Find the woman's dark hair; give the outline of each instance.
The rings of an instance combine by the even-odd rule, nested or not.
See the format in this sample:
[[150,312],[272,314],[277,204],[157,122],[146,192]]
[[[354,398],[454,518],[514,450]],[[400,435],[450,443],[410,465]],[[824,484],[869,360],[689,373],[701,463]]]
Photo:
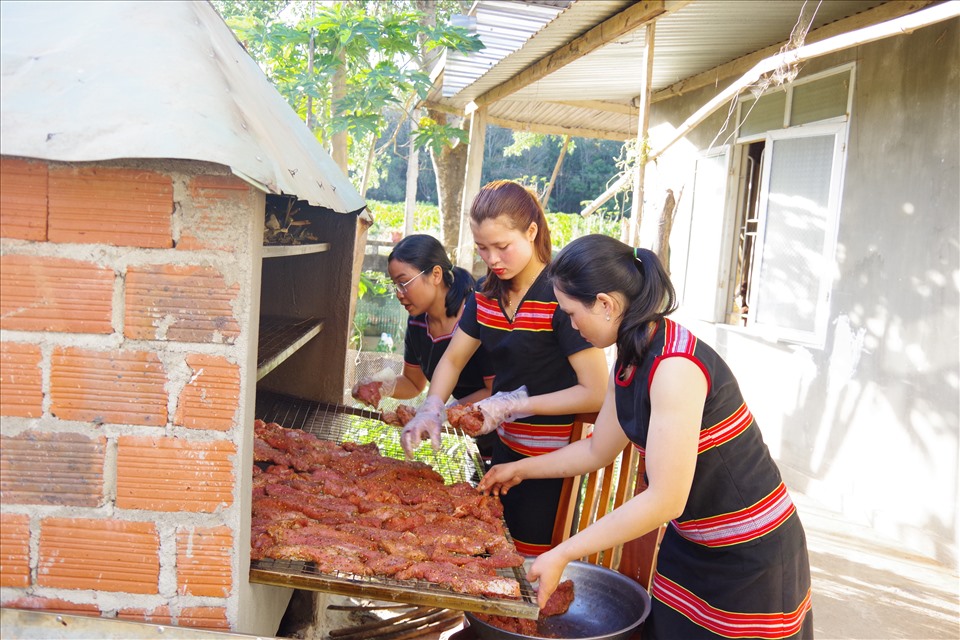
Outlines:
[[472,275],[463,268],[453,266],[441,243],[434,237],[422,233],[405,237],[395,245],[388,257],[388,262],[395,260],[413,265],[417,269],[430,273],[435,266],[441,266],[443,281],[449,288],[445,298],[445,312],[448,317],[456,317],[466,297],[474,291],[476,283]]
[[[478,225],[487,220],[495,219],[500,216],[505,216],[510,219],[512,228],[525,232],[531,224],[537,223],[537,234],[534,245],[537,257],[543,264],[550,264],[552,249],[548,225],[543,209],[536,195],[529,189],[518,183],[506,180],[497,180],[484,185],[473,201],[470,212],[470,220]],[[502,298],[506,292],[507,285],[488,268],[486,277],[482,285],[482,292],[491,297]]]
[[563,249],[548,267],[548,274],[555,288],[589,308],[595,304],[599,293],[619,293],[625,298],[625,306],[618,332],[616,370],[631,365],[639,365],[646,351],[656,325],[651,325],[676,310],[677,304],[675,290],[657,255],[648,249],[635,249],[613,238],[593,233],[574,240]]

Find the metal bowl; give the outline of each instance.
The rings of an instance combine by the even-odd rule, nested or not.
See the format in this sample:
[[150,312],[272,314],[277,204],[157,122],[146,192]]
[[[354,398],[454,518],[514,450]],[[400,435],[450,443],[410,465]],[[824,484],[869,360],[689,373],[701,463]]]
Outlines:
[[[539,625],[545,637],[572,640],[624,640],[637,631],[649,614],[651,605],[649,595],[641,585],[624,575],[601,566],[575,561],[565,568],[562,578],[574,581],[574,598],[566,614],[544,618]],[[478,637],[484,640],[523,640],[530,637],[500,629],[478,619],[469,611],[464,614]],[[529,569],[532,559],[525,561],[525,569]]]

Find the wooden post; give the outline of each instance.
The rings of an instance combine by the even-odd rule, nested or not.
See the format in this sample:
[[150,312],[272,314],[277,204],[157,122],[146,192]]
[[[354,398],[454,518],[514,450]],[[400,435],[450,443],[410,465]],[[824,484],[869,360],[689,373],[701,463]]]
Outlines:
[[633,195],[631,209],[631,218],[622,239],[631,246],[636,246],[643,209],[646,154],[645,150],[647,146],[652,90],[652,81],[654,54],[655,28],[655,22],[649,22],[645,28],[645,63],[643,81],[643,91],[640,96],[638,135],[637,139],[639,156],[634,170],[633,185]]
[[479,192],[481,185],[481,176],[485,143],[485,134],[487,115],[486,107],[481,107],[472,112],[470,128],[470,138],[465,175],[465,180],[461,205],[461,220],[456,264],[473,273],[474,249],[472,233],[469,223],[469,213],[473,200]]
[[416,200],[419,172],[419,150],[414,143],[414,137],[418,128],[419,109],[414,109],[411,119],[410,135],[405,192],[404,231],[405,237],[414,233],[415,227],[415,222],[414,218],[416,206]]

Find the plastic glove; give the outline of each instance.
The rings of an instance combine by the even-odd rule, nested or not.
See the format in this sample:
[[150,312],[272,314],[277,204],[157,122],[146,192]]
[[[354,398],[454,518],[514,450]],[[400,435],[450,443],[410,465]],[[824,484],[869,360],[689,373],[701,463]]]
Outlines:
[[412,453],[420,444],[422,440],[430,439],[434,450],[439,450],[441,443],[441,426],[444,419],[444,403],[436,397],[428,396],[415,415],[402,430],[400,439],[402,447],[407,457],[412,457]]
[[[398,377],[389,366],[370,376],[363,376],[352,389],[351,394],[354,398],[375,408],[379,405],[379,401],[382,396],[390,396],[395,391]],[[379,385],[376,389],[372,388],[373,385]],[[375,389],[377,393],[372,393]]]
[[526,386],[522,386],[516,390],[508,392],[499,392],[473,405],[484,414],[484,424],[480,435],[491,432],[504,422],[509,422],[532,415],[528,408],[529,400]]

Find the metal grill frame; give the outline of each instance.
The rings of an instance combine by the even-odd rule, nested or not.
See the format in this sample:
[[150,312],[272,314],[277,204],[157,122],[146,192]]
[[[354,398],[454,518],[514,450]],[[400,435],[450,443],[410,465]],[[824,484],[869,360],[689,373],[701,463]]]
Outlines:
[[[263,559],[251,561],[250,582],[326,592],[335,594],[490,614],[535,619],[539,612],[535,592],[521,568],[499,569],[497,575],[518,580],[521,593],[520,600],[457,593],[442,585],[420,580],[400,580],[383,577],[358,576],[347,572],[326,573],[318,571],[313,563],[305,561]],[[322,439],[340,443],[367,420],[381,422],[380,412],[334,404],[314,402],[272,393],[260,393],[257,398],[256,414],[262,421],[276,423],[289,429],[301,429]],[[465,481],[476,486],[483,463],[473,439],[459,430],[444,424],[441,451],[447,454],[441,457],[428,446],[421,447],[415,457],[429,464],[442,475],[447,483]],[[381,439],[348,438],[361,444],[375,440],[385,456],[391,451],[401,451],[399,444],[400,429],[396,428],[396,443],[384,444],[381,430]],[[461,464],[455,468],[451,460],[462,459]],[[512,542],[509,532],[504,524],[505,536]]]

